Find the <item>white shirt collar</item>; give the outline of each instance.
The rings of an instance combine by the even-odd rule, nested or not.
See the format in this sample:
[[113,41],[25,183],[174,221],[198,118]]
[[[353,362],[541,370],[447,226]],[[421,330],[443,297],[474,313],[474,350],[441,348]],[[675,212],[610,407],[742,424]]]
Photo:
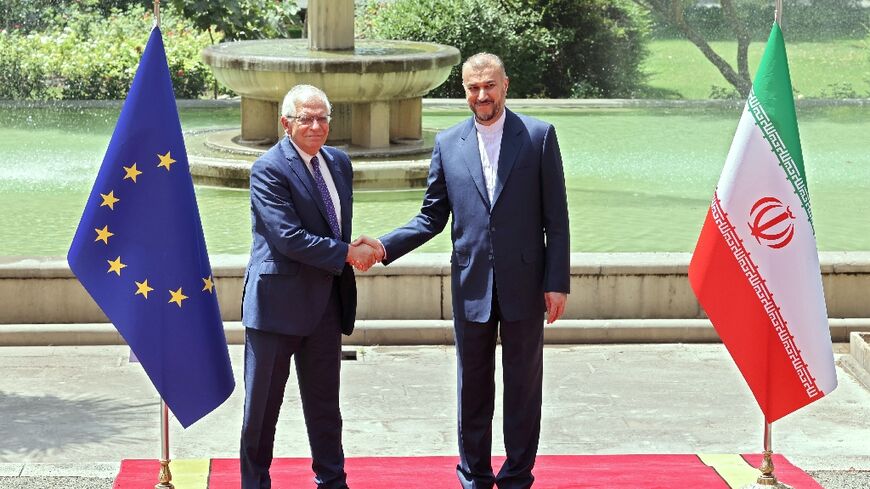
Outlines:
[[475,117],[474,122],[475,126],[478,132],[482,134],[490,135],[500,133],[502,132],[504,127],[506,117],[506,109],[503,108],[502,112],[498,119],[492,124],[487,126],[479,123]]
[[[303,151],[288,135],[288,139],[293,146],[295,148],[305,164],[310,167],[310,161],[315,156]],[[320,150],[318,154],[322,153]],[[321,155],[321,159],[323,158]]]

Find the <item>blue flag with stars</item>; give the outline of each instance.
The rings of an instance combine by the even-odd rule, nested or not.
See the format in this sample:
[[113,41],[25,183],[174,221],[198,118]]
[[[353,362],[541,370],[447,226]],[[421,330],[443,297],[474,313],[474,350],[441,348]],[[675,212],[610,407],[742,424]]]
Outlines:
[[204,239],[162,38],[158,27],[152,31],[70,248],[68,258],[71,270],[125,339],[159,393],[182,425],[187,427],[219,406],[228,398],[235,386],[213,278]]

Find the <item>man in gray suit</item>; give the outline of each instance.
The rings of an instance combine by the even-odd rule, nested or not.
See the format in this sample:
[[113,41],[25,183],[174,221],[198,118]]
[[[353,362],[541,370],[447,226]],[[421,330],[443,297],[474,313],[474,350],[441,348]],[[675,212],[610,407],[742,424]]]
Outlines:
[[290,357],[295,357],[296,372],[312,457],[312,464],[318,489],[347,489],[341,434],[342,422],[339,406],[341,334],[352,334],[357,301],[354,273],[350,265],[366,270],[374,261],[374,250],[367,246],[350,246],[352,211],[352,169],[348,155],[325,144],[329,129],[331,107],[325,93],[310,85],[299,85],[290,90],[283,101],[281,121],[287,135],[255,162],[250,175],[252,246],[244,281],[241,318],[245,328],[245,401],[240,453],[242,489],[271,489],[270,473],[276,425],[290,371]]
[[[463,65],[462,74],[466,98],[474,116],[440,133],[436,138],[425,195],[420,213],[407,224],[376,240],[364,237],[359,240],[378,248],[384,264],[389,264],[443,231],[452,213],[452,296],[458,364],[458,431],[460,462],[456,470],[463,489],[493,488],[516,489],[531,487],[540,431],[542,390],[544,310],[550,324],[563,315],[569,290],[570,258],[568,209],[562,162],[553,125],[515,113],[504,107],[509,81],[502,62],[496,55],[481,53],[470,57]],[[496,476],[491,466],[491,445],[495,387],[494,380],[496,341],[501,337],[504,378],[504,436],[507,459]]]

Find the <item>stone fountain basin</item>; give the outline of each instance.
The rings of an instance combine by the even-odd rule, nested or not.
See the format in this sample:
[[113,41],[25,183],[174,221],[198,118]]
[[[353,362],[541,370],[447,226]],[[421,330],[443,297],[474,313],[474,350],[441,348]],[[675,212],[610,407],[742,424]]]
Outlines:
[[244,41],[217,44],[206,48],[202,54],[205,62],[211,66],[217,79],[243,97],[280,102],[291,86],[302,83],[314,85],[325,91],[333,103],[344,103],[382,101],[420,97],[446,80],[453,66],[460,62],[460,54],[457,48],[440,44],[405,41],[356,40],[354,50],[342,51],[310,51],[307,39],[284,39],[278,40]]

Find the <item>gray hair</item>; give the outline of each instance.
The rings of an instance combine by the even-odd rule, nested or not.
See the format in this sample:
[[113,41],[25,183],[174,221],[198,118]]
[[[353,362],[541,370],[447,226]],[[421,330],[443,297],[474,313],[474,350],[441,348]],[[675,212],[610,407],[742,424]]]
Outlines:
[[289,117],[295,116],[297,106],[313,98],[322,101],[326,106],[329,114],[331,114],[332,107],[325,93],[318,88],[311,85],[300,84],[295,86],[288,91],[283,100],[282,107],[282,116]]
[[497,55],[485,52],[480,52],[469,57],[462,65],[462,73],[468,68],[476,71],[488,67],[497,67],[505,77],[507,76],[504,63]]

